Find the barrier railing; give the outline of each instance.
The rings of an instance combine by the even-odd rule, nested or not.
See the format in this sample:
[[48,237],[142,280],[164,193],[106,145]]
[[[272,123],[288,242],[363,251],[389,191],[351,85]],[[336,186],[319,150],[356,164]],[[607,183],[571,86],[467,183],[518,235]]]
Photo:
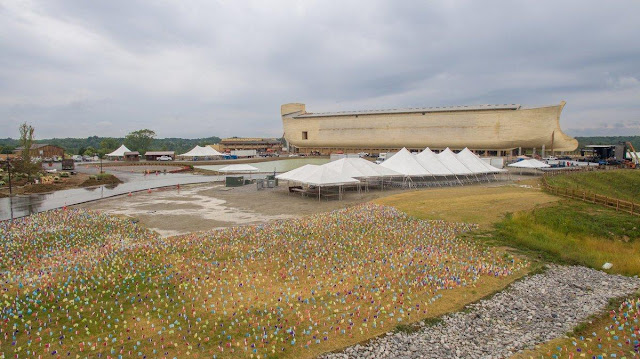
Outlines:
[[542,184],[545,189],[551,193],[557,195],[583,201],[586,202],[605,206],[620,211],[628,213],[632,215],[640,215],[640,204],[616,198],[610,197],[592,192],[583,190],[568,188],[562,188],[550,185],[547,180],[547,177],[563,174],[567,174],[567,172],[562,173],[546,174],[542,178]]

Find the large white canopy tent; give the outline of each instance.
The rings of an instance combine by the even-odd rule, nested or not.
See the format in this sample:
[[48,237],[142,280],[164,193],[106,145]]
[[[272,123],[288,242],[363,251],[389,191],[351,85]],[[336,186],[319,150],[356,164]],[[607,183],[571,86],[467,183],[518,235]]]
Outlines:
[[402,174],[393,170],[376,164],[361,158],[343,158],[338,160],[327,163],[321,166],[329,168],[349,177],[358,178],[366,178],[395,177],[402,176]]
[[[462,163],[462,164],[475,174],[487,174],[491,172],[488,168],[481,163],[477,162],[474,154],[470,152],[461,152],[454,154],[458,161]],[[477,159],[481,162],[483,161]]]
[[[317,195],[319,200],[321,199],[322,191],[322,187],[338,187],[338,198],[342,199],[342,187],[345,185],[354,184],[358,184],[361,182],[354,178],[342,174],[331,168],[324,166],[317,166],[313,167],[308,167],[304,170],[297,171],[292,174],[292,170],[278,177],[289,181],[296,182],[307,185],[317,187]],[[316,193],[313,192],[314,196]]]
[[490,173],[497,173],[506,172],[506,170],[498,168],[485,161],[475,154],[470,150],[466,147],[464,150],[459,153],[466,153],[464,155],[474,159],[476,161],[480,163],[488,169]]
[[278,175],[277,174],[275,178],[288,181],[294,181],[297,177],[297,175],[302,173],[306,173],[317,167],[318,167],[318,165],[308,164],[305,165],[297,168],[287,172],[282,173]]
[[196,145],[195,147],[186,153],[179,155],[181,157],[210,157],[223,156],[223,154],[208,146],[200,147],[202,146]]
[[469,169],[462,163],[458,160],[454,153],[448,148],[446,149],[437,155],[437,156],[441,163],[451,171],[456,176],[461,175],[468,176],[474,173]]
[[120,157],[124,157],[125,152],[131,152],[123,143],[119,148],[112,152],[108,154],[105,155],[108,157],[114,157],[118,158]]
[[417,161],[433,175],[436,176],[450,176],[454,175],[445,165],[441,163],[437,156],[427,146],[427,148],[415,156]]
[[390,169],[399,173],[405,176],[432,176],[432,174],[419,163],[415,156],[410,153],[406,148],[402,148],[401,150],[388,159],[383,162],[380,166]]

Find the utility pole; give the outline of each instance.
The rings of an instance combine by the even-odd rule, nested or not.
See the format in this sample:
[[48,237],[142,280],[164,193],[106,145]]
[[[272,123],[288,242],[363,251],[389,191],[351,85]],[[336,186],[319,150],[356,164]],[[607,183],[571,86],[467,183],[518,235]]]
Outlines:
[[102,155],[100,155],[100,174],[103,174],[102,157]]
[[9,204],[11,216],[10,219],[12,223],[13,221],[13,212],[12,193],[12,185],[11,168],[11,164],[8,157],[7,157],[6,161],[7,167],[9,186]]
[[8,159],[7,157],[6,162],[8,174],[9,195],[11,198],[12,194],[12,184],[11,169],[11,165],[9,161],[9,157]]

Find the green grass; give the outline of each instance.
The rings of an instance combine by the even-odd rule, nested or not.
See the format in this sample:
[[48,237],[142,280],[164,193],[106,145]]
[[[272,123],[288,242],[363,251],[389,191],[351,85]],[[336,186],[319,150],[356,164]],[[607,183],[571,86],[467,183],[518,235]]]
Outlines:
[[543,260],[558,263],[583,265],[594,268],[600,268],[606,262],[612,263],[613,267],[608,272],[629,275],[640,275],[640,232],[640,218],[610,209],[577,201],[565,200],[552,205],[527,212],[520,212],[507,215],[503,221],[496,224],[491,240],[497,243],[517,248]]
[[598,172],[589,172],[568,174],[547,178],[549,185],[561,188],[566,188],[586,191],[629,201],[640,202],[640,170],[614,170],[616,171]]

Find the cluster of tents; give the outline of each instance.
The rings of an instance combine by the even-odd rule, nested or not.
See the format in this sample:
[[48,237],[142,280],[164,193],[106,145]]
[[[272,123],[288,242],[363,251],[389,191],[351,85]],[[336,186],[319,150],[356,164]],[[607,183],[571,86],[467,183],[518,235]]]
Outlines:
[[[209,146],[202,146],[196,145],[194,148],[187,152],[177,156],[179,157],[202,158],[208,158],[221,157],[225,155],[214,149]],[[125,153],[132,153],[123,143],[119,148],[114,151],[105,155],[108,157],[111,158],[121,158],[125,157]]]
[[306,165],[285,173],[275,176],[279,179],[301,184],[318,188],[318,196],[321,187],[337,187],[340,193],[343,186],[350,185],[360,187],[361,185],[372,186],[378,185],[384,189],[385,185],[408,187],[459,185],[466,183],[497,179],[496,174],[505,172],[485,162],[468,149],[455,153],[448,148],[440,153],[435,153],[428,148],[417,154],[413,154],[404,148],[379,165],[361,158],[345,158],[322,165]]

